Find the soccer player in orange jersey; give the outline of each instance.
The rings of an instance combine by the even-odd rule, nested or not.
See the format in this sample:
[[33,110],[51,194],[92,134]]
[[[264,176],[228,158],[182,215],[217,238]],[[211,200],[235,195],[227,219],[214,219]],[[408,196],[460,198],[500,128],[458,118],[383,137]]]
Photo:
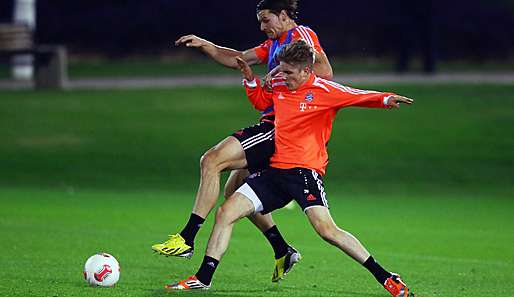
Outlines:
[[241,218],[257,213],[266,214],[283,207],[293,199],[297,202],[318,234],[327,242],[337,247],[371,272],[378,282],[393,296],[412,296],[398,274],[389,272],[378,264],[357,238],[337,226],[333,220],[328,209],[328,201],[324,190],[323,177],[328,161],[326,145],[330,137],[333,120],[338,110],[344,107],[353,106],[381,108],[399,107],[399,103],[412,104],[412,99],[390,93],[360,90],[348,87],[317,77],[312,73],[313,53],[310,47],[301,40],[285,46],[279,54],[281,77],[273,81],[271,92],[264,88],[254,78],[250,68],[242,59],[237,59],[244,76],[248,98],[259,111],[274,104],[276,130],[275,134],[276,150],[272,157],[269,169],[249,176],[244,184],[217,209],[215,226],[212,231],[204,260],[196,274],[182,281],[166,286],[171,289],[210,289],[212,277],[219,262],[228,246],[234,223]]
[[[239,130],[226,138],[206,152],[201,159],[201,178],[193,209],[189,219],[182,231],[174,235],[164,242],[151,246],[155,251],[167,256],[192,257],[194,249],[194,240],[201,225],[209,213],[214,207],[218,198],[220,187],[220,171],[232,170],[225,188],[225,197],[229,197],[242,183],[245,177],[252,173],[266,169],[269,165],[269,160],[274,151],[274,113],[272,105],[262,110],[260,121],[253,126]],[[313,66],[314,71],[318,76],[330,79],[332,75],[332,69],[315,33],[309,28],[297,24],[297,0],[261,0],[257,6],[257,18],[260,23],[260,29],[267,35],[268,39],[256,47],[243,51],[239,51],[217,45],[193,35],[181,36],[175,44],[200,49],[217,62],[227,67],[239,69],[235,57],[240,57],[250,65],[257,64],[266,64],[271,74],[278,64],[276,56],[283,46],[295,40],[303,40],[313,48],[316,56],[316,61]],[[300,254],[285,241],[269,214],[264,215],[257,213],[249,217],[251,221],[261,230],[272,246],[275,256],[275,267],[271,281],[277,282],[287,273],[300,257]]]

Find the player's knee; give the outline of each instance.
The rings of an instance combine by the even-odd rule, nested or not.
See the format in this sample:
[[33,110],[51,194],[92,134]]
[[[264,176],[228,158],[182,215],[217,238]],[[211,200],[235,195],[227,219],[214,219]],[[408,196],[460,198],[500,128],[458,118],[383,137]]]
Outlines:
[[216,223],[219,224],[228,224],[235,220],[234,219],[233,217],[234,215],[231,206],[226,203],[224,203],[217,209],[216,214]]
[[224,208],[222,204],[216,211],[215,220],[216,224],[224,223],[226,221],[227,217],[227,212],[225,208]]
[[204,171],[210,171],[217,170],[219,163],[220,154],[217,150],[213,149],[211,149],[202,155],[202,156],[200,160],[200,166],[203,172]]

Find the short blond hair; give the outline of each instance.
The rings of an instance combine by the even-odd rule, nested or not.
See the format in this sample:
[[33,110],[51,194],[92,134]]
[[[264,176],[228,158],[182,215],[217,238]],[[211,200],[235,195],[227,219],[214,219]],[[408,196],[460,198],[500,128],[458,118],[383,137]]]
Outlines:
[[281,49],[277,57],[278,61],[284,62],[293,65],[302,67],[308,67],[312,69],[314,62],[314,52],[311,46],[302,40],[297,40],[286,45]]

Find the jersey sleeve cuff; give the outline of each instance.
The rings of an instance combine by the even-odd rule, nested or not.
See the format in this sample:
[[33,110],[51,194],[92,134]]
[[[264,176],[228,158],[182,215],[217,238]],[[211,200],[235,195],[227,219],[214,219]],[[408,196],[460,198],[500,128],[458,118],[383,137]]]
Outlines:
[[249,81],[245,79],[243,79],[242,83],[244,87],[252,88],[252,89],[257,87],[257,81],[255,77],[253,80]]
[[389,106],[388,103],[390,98],[391,98],[395,95],[389,95],[384,97],[383,102],[384,106],[387,106],[385,107]]

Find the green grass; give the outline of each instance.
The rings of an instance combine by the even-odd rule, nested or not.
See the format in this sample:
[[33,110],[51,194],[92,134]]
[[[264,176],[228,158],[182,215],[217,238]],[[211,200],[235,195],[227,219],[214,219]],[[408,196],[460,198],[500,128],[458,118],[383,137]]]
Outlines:
[[[195,272],[201,260],[212,222],[212,216],[198,235],[197,253],[192,260],[160,257],[151,253],[150,244],[162,240],[166,234],[181,227],[190,210],[192,193],[161,192],[151,191],[131,192],[1,189],[1,200],[2,252],[0,259],[2,265],[0,291],[3,296],[169,296],[162,287],[165,283],[186,277]],[[454,195],[397,195],[386,193],[378,195],[350,195],[344,191],[329,193],[333,216],[338,224],[356,234],[384,266],[402,273],[409,284],[420,296],[491,296],[509,296],[514,287],[511,281],[514,273],[514,253],[511,247],[514,242],[512,212],[514,205],[512,198],[499,195],[492,197],[486,194],[461,197]],[[275,214],[275,220],[286,238],[303,253],[304,259],[281,284],[275,285],[270,282],[273,265],[272,253],[265,240],[248,222],[244,221],[236,225],[231,245],[214,278],[214,289],[207,293],[195,293],[194,296],[287,296],[295,294],[302,296],[388,296],[366,271],[332,246],[320,241],[299,209],[282,210]],[[117,287],[109,289],[90,289],[83,280],[81,269],[88,256],[99,251],[106,251],[116,255],[122,266],[121,279]],[[187,293],[180,296],[193,296]]]
[[[189,214],[198,180],[198,160],[203,152],[235,129],[253,124],[256,118],[240,88],[179,88],[171,90],[31,92],[0,91],[0,276],[0,296],[169,296],[161,287],[167,282],[185,277],[195,272],[201,260],[212,224],[212,216],[198,235],[196,256],[190,261],[153,255],[149,246],[181,228]],[[345,109],[338,114],[329,146],[330,162],[327,172],[326,187],[333,217],[339,225],[355,234],[385,267],[400,272],[419,297],[444,296],[509,296],[513,290],[514,260],[513,244],[514,174],[514,86],[469,86],[461,85],[427,86],[404,85],[400,86],[370,86],[374,89],[390,90],[415,98],[415,105],[395,110]],[[274,286],[270,281],[273,266],[272,253],[263,237],[245,220],[236,227],[229,250],[214,278],[214,289],[208,292],[177,294],[183,296],[388,296],[366,271],[336,249],[322,242],[314,233],[300,210],[279,210],[274,217],[285,237],[302,252],[304,258],[284,282]],[[89,288],[82,278],[83,262],[98,250],[113,253],[123,266],[118,287],[106,289]]]
[[[157,59],[123,59],[110,61],[100,60],[87,61],[79,60],[70,63],[69,73],[71,78],[90,77],[126,77],[143,76],[160,77],[171,76],[194,75],[233,75],[238,73],[230,68],[221,67],[215,62],[200,58],[201,59],[181,60],[167,60],[161,61]],[[264,73],[264,67],[260,66],[256,71],[260,73]]]

